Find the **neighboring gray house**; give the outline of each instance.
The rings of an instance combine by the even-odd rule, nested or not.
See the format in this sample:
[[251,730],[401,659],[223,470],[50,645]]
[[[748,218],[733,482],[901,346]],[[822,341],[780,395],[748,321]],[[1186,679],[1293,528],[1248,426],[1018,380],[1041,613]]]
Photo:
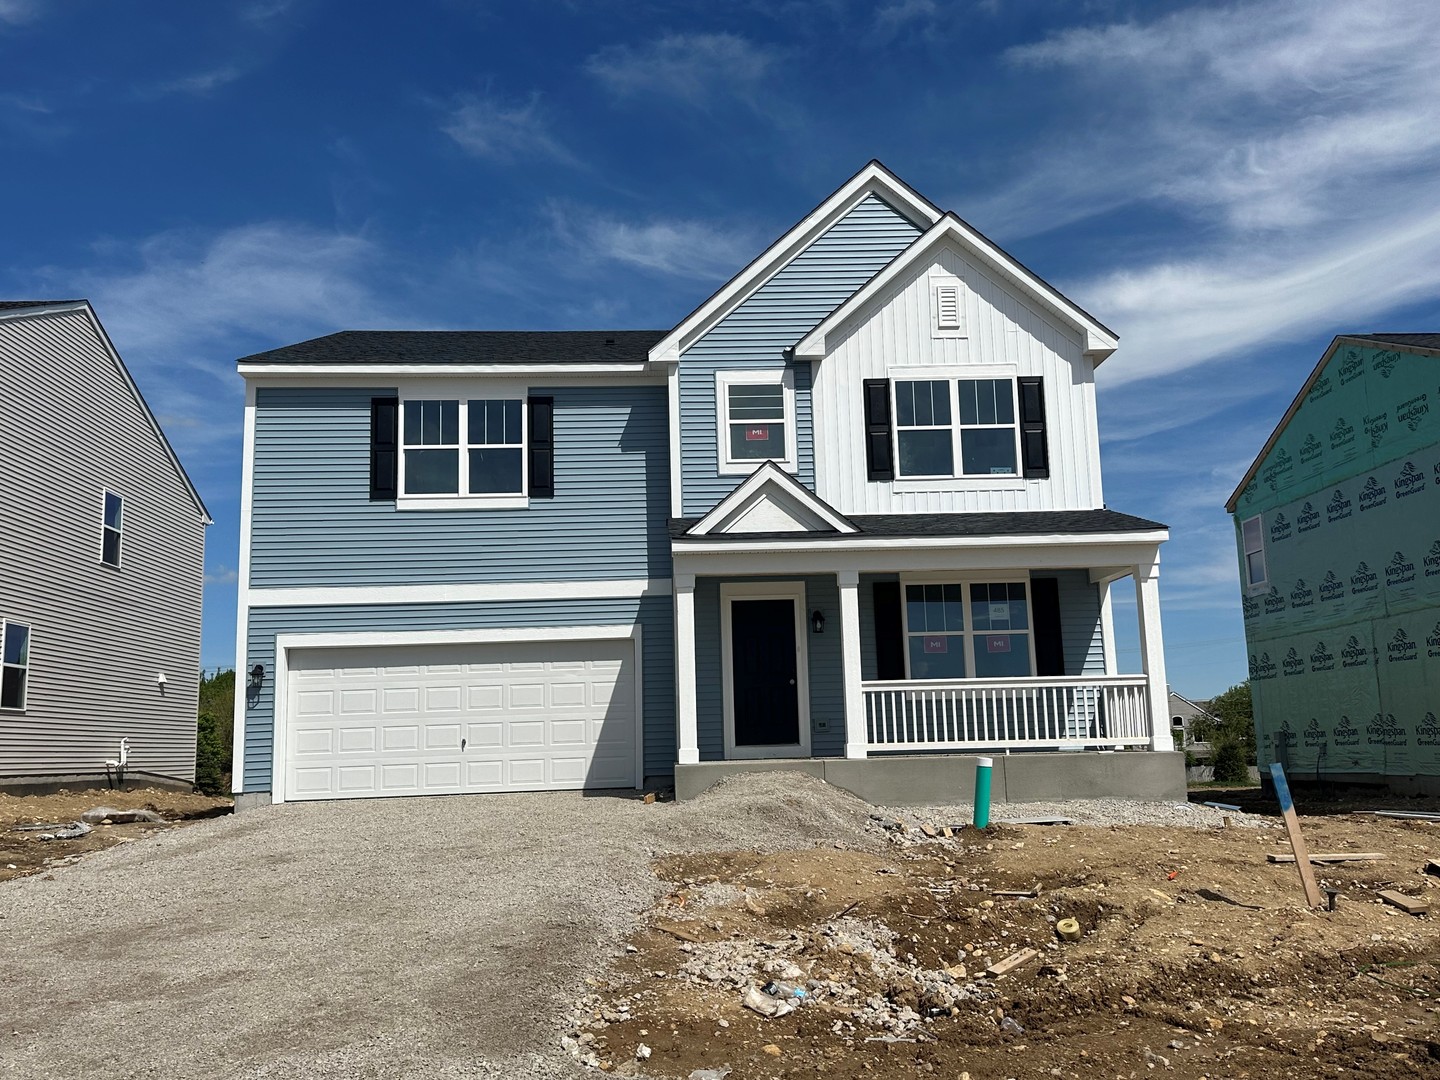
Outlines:
[[128,739],[128,775],[189,783],[194,776],[206,508],[87,301],[0,301],[0,641],[0,789],[54,780],[104,780],[107,761],[119,760],[121,739]]
[[[684,798],[731,771],[798,768],[878,802],[963,797],[977,753],[995,753],[995,790],[1007,801],[1086,794],[1184,798],[1183,757],[1173,751],[1166,706],[1158,557],[1166,526],[1107,509],[1101,485],[1095,370],[1118,346],[1114,334],[980,234],[872,161],[669,331],[348,331],[246,357],[245,489],[242,496],[235,774],[239,803],[565,788],[625,788],[671,778]],[[1143,673],[1117,669],[1110,587],[1126,580],[1135,588]]]
[[1198,718],[1217,720],[1205,707],[1177,693],[1171,689],[1168,694],[1168,702],[1171,721],[1172,734],[1175,739],[1177,749],[1188,750],[1196,760],[1208,761],[1212,750],[1210,743],[1205,741],[1194,741],[1192,734],[1192,724]]

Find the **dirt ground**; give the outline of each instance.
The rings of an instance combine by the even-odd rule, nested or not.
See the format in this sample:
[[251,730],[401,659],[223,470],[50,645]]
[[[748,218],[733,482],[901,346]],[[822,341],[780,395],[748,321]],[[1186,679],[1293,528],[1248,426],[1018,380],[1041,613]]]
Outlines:
[[[816,1075],[865,1078],[933,1075],[951,1080],[1044,1077],[1292,1080],[1302,1077],[1440,1077],[1440,879],[1423,872],[1428,859],[1440,858],[1440,825],[1335,814],[1301,819],[1311,852],[1379,852],[1383,860],[1315,866],[1318,881],[1340,893],[1336,912],[1306,909],[1295,864],[1269,864],[1265,855],[1291,850],[1276,817],[1254,828],[999,826],[916,843],[912,830],[879,856],[835,846],[764,855],[745,851],[667,857],[654,867],[672,889],[585,1001],[572,1052],[618,1074],[715,1080]],[[746,989],[779,977],[810,989],[810,1000],[788,1015],[766,1018],[741,1005]],[[1436,915],[1406,915],[1375,897],[1384,888],[1429,900]],[[1039,955],[1000,978],[987,977],[984,968],[1028,947]],[[1084,932],[1078,943],[1061,942],[1054,923],[1075,917]],[[1039,885],[1035,899],[994,895]],[[1237,902],[1202,898],[1203,889]]]
[[[117,790],[100,788],[41,795],[12,795],[0,792],[0,882],[47,871],[56,866],[73,863],[84,855],[198,820],[230,812],[231,800],[160,788]],[[15,827],[42,824],[65,825],[78,821],[84,812],[104,807],[120,810],[145,809],[160,814],[163,822],[97,823],[89,834],[77,839],[42,840],[43,830],[19,829]]]

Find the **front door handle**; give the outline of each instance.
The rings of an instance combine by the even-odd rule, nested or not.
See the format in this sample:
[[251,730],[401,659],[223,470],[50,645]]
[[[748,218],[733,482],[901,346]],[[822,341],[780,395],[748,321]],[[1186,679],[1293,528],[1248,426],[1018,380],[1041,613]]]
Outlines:
[[789,685],[794,686],[796,685],[796,679],[792,677],[789,681]]

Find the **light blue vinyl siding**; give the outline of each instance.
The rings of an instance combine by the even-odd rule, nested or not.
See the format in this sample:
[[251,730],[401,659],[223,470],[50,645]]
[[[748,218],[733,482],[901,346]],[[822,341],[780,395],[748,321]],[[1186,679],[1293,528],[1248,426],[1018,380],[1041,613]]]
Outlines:
[[255,586],[385,585],[669,577],[667,400],[663,386],[637,385],[536,389],[554,398],[555,498],[532,500],[527,508],[400,511],[393,502],[369,502],[370,398],[394,392],[367,388],[262,388],[257,390],[250,585]]
[[[843,661],[838,590],[834,576],[806,576],[806,643],[808,662],[812,757],[843,755],[844,739]],[[724,760],[724,719],[720,589],[721,583],[777,579],[751,578],[699,578],[695,586],[696,642],[697,730],[701,761]],[[819,635],[809,632],[809,614],[818,609],[826,616],[826,631]]]
[[1058,584],[1063,649],[1066,675],[1100,675],[1105,673],[1103,631],[1099,586],[1090,581],[1088,571],[1079,569],[1068,569],[1052,572]]
[[[262,608],[250,611],[245,667],[263,664],[268,674],[274,672],[276,634],[476,629],[641,624],[642,648],[644,767],[647,776],[671,775],[676,754],[672,599],[664,595],[632,600],[573,599],[513,602]],[[272,790],[273,680],[268,675],[259,695],[246,706],[244,788],[247,793]]]
[[[918,237],[920,229],[879,198],[870,194],[681,355],[680,373],[685,515],[703,514],[744,478],[718,475],[714,371],[730,368],[754,366],[769,368],[784,366],[784,353]],[[810,419],[809,365],[796,367],[797,433],[801,441],[800,481],[813,488],[813,456]]]
[[[681,368],[681,437],[685,482],[685,515],[703,515],[745,479],[744,475],[718,475],[718,417],[715,381],[715,372],[735,369],[737,365],[728,361],[693,360]],[[797,459],[796,478],[807,487],[814,490],[814,448],[811,388],[811,364],[804,362],[792,364],[795,392]],[[755,369],[776,369],[788,366],[782,359],[748,364]]]

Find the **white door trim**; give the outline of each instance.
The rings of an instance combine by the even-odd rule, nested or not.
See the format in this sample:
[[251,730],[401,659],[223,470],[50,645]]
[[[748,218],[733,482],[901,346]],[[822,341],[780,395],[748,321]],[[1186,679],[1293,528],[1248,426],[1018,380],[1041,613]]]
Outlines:
[[[811,757],[811,725],[808,686],[808,661],[806,587],[802,580],[748,583],[721,583],[720,590],[722,665],[724,709],[724,747],[726,760],[782,757]],[[737,747],[735,740],[731,604],[736,600],[792,600],[795,618],[796,685],[799,743],[758,747]]]
[[614,625],[381,632],[289,633],[276,635],[273,703],[271,802],[277,804],[286,802],[285,750],[288,744],[288,692],[290,653],[294,650],[438,644],[453,645],[520,642],[632,640],[636,690],[635,743],[635,773],[637,791],[644,785],[644,703],[642,627],[637,623],[632,625]]

